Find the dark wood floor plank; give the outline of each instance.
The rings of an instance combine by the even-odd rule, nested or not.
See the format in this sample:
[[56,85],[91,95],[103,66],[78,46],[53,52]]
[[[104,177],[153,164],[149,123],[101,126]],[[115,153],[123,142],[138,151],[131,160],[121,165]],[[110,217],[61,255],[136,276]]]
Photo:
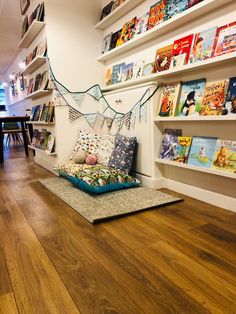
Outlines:
[[7,293],[9,294],[1,295],[0,298],[0,314],[17,314],[19,313],[17,307],[13,293]]
[[9,276],[8,271],[6,264],[5,257],[3,253],[3,251],[0,247],[0,296],[6,294],[7,294],[13,291],[12,288]]

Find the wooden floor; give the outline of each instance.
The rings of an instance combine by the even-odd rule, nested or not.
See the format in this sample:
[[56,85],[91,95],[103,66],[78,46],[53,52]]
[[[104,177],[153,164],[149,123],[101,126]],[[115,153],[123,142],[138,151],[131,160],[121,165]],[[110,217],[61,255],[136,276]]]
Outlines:
[[21,149],[14,149],[6,154],[6,161],[0,172],[0,313],[6,314],[25,313],[58,313],[63,314],[86,313],[156,313],[236,313],[236,214],[187,197],[180,203],[166,206],[96,225],[91,225],[76,212],[43,187],[36,179],[53,176],[49,172],[34,164],[32,159],[26,160]]

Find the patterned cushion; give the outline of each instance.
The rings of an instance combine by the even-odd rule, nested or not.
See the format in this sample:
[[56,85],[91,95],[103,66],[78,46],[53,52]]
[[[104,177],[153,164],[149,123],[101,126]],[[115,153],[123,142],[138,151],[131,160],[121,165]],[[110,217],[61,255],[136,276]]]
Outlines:
[[108,163],[108,165],[115,168],[123,171],[126,173],[131,173],[133,169],[133,165],[135,160],[136,147],[137,143],[136,137],[130,137],[130,138],[117,134],[115,140],[115,147],[113,151],[110,159]]
[[130,187],[138,186],[140,183],[137,179],[126,174],[122,171],[106,166],[98,164],[96,165],[76,164],[72,161],[68,162],[60,165],[58,165],[55,169],[60,175],[65,177],[73,183],[85,191],[95,193],[102,193]]
[[99,145],[101,138],[100,136],[84,130],[80,130],[78,136],[77,140],[75,145],[71,157],[70,155],[70,159],[73,159],[77,151],[81,149],[82,150],[86,151],[89,155],[90,154],[96,155],[96,150]]
[[115,136],[110,134],[104,134],[99,144],[99,146],[97,150],[98,159],[98,163],[104,165],[108,165],[108,163],[115,145]]

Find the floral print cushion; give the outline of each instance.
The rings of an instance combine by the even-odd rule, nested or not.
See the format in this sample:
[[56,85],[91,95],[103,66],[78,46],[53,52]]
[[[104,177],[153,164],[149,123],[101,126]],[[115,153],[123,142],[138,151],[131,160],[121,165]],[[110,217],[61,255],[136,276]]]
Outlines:
[[112,154],[114,148],[115,142],[115,135],[108,134],[104,134],[100,142],[97,150],[98,162],[99,164],[106,165],[107,167],[110,158]]
[[128,173],[132,172],[134,164],[137,141],[136,137],[126,137],[119,134],[117,134],[115,140],[115,147],[113,151],[110,160],[109,158],[108,166],[110,166],[123,171],[126,173]]

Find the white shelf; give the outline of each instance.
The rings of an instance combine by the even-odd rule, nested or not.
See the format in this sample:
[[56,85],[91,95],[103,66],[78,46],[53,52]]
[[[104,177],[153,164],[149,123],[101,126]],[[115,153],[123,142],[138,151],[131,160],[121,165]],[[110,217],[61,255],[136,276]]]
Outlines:
[[58,154],[56,152],[48,154],[47,152],[41,149],[35,147],[31,145],[28,145],[29,150],[30,149],[44,153],[48,156],[55,156]]
[[156,122],[172,122],[181,121],[179,122],[196,121],[200,122],[209,121],[215,121],[219,122],[224,121],[236,121],[236,114],[231,114],[229,115],[225,115],[213,116],[215,115],[209,116],[188,116],[184,117],[180,116],[172,117],[158,117],[153,120]]
[[183,12],[176,15],[170,19],[160,24],[148,31],[134,38],[120,46],[117,47],[103,54],[97,58],[97,61],[105,63],[105,62],[114,58],[128,51],[149,41],[153,39],[156,39],[162,35],[172,31],[176,29],[182,25],[186,25],[192,20],[210,12],[210,11],[215,10],[220,7],[224,6],[228,3],[234,0],[204,0],[204,1],[190,8]]
[[36,57],[30,64],[29,63],[25,69],[24,68],[23,74],[30,74],[32,73],[40,67],[45,64],[46,64],[47,58],[45,57],[41,57],[40,56]]
[[107,16],[100,21],[95,25],[95,28],[100,30],[104,30],[111,25],[121,17],[125,14],[130,11],[134,8],[140,3],[144,1],[142,0],[127,0],[119,6]]
[[41,22],[36,20],[34,20],[25,34],[21,40],[18,46],[18,48],[28,48],[29,46],[32,42],[45,26],[46,24],[45,22]]
[[233,53],[230,53],[219,56],[202,61],[196,62],[191,64],[187,64],[176,68],[167,70],[165,71],[159,72],[136,79],[132,79],[128,81],[115,84],[103,87],[102,88],[103,91],[107,91],[119,89],[151,81],[156,81],[160,83],[161,83],[163,79],[168,78],[173,78],[178,79],[178,75],[182,75],[184,73],[188,73],[193,72],[193,73],[204,68],[204,71],[211,67],[218,65],[223,65],[228,63],[230,64],[236,61],[236,52],[231,52]]
[[24,99],[35,99],[48,96],[52,91],[53,90],[38,90],[26,96]]
[[38,125],[42,125],[51,126],[55,125],[55,122],[51,122],[37,121],[27,121],[26,124]]
[[235,173],[213,169],[209,168],[194,166],[182,163],[180,163],[163,159],[158,158],[154,161],[157,163],[166,165],[171,166],[183,168],[200,172],[212,174],[230,178],[236,179],[236,173]]

